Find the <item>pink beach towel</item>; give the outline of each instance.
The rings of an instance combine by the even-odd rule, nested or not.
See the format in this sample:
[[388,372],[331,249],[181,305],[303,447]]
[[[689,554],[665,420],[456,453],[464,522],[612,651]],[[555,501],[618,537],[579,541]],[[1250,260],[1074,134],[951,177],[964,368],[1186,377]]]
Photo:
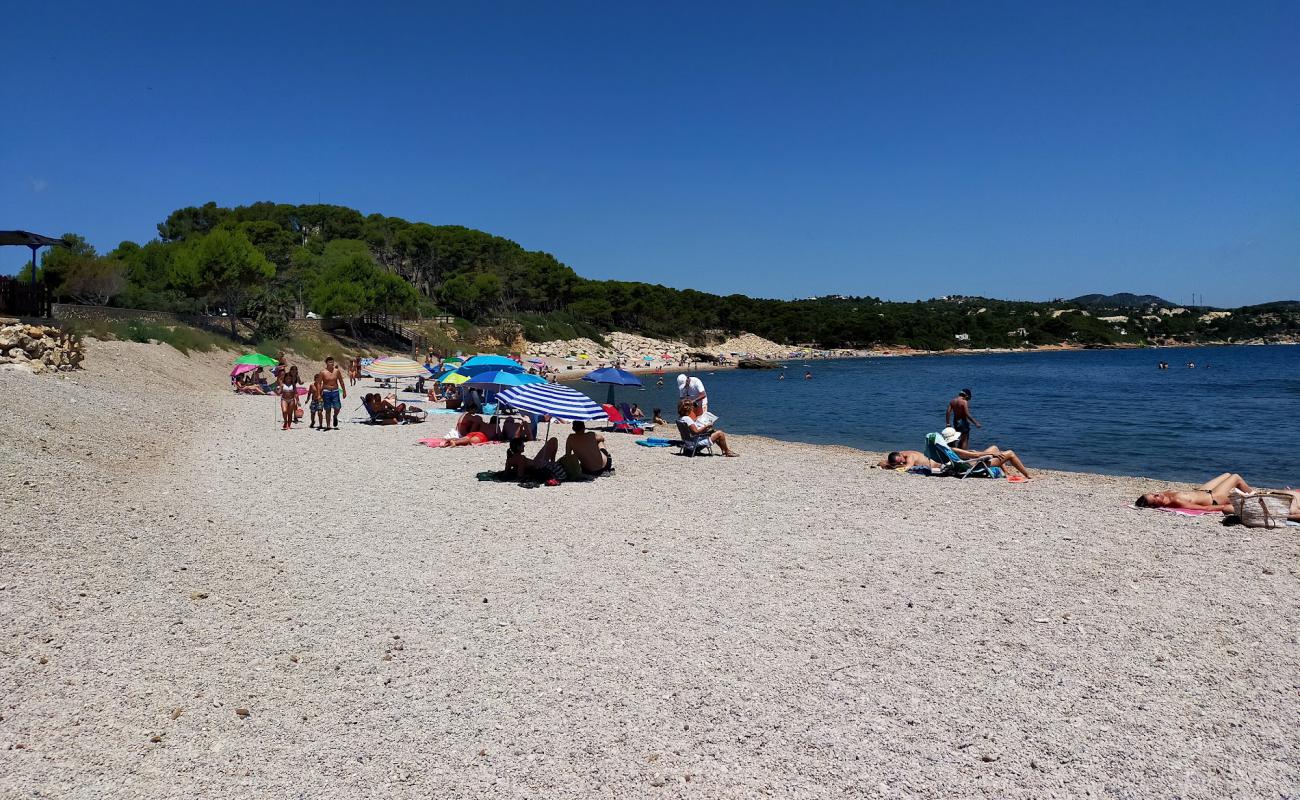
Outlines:
[[[448,440],[444,438],[423,438],[418,440],[419,445],[420,443],[432,448],[442,448]],[[495,444],[502,444],[503,442],[489,440],[484,442],[479,443],[469,446],[479,446]]]

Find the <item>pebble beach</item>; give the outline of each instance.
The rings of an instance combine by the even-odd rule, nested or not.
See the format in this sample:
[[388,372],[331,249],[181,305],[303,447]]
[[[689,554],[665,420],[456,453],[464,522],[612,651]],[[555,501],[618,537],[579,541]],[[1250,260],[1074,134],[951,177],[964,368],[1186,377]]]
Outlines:
[[739,459],[681,457],[608,434],[616,475],[533,490],[474,478],[502,466],[505,445],[434,451],[415,440],[444,433],[442,421],[393,428],[360,425],[357,394],[345,400],[340,431],[278,430],[273,400],[228,392],[229,353],[180,353],[165,345],[90,341],[82,370],[40,375],[0,368],[0,623],[0,798],[537,797],[1282,797],[1300,794],[1297,530],[1252,530],[1128,507],[1151,480],[1055,472],[1031,483],[925,478],[872,469],[880,454],[735,436]]

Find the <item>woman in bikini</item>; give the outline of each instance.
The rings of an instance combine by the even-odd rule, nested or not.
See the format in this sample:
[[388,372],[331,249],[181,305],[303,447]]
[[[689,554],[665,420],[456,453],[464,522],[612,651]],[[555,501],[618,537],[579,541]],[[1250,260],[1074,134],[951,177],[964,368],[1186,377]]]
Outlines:
[[298,409],[298,389],[301,384],[297,366],[291,366],[280,374],[278,393],[280,400],[283,423],[282,430],[290,430]]
[[1229,512],[1233,510],[1229,493],[1235,488],[1247,494],[1255,490],[1236,473],[1224,473],[1194,490],[1182,490],[1171,488],[1141,495],[1136,502],[1136,506],[1143,508],[1175,508],[1211,511]]

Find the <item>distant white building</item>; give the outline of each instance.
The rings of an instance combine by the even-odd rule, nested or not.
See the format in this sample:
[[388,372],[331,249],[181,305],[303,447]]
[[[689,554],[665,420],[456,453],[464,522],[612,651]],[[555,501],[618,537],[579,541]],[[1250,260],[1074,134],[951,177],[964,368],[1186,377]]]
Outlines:
[[962,333],[954,335],[955,340],[963,342],[969,342],[970,338],[969,334]]

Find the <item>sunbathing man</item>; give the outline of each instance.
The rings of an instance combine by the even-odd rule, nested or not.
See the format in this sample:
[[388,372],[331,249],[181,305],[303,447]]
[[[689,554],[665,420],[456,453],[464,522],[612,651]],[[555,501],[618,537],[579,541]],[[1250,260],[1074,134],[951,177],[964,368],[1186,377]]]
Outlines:
[[[1236,473],[1224,473],[1193,490],[1180,490],[1172,488],[1142,495],[1136,501],[1137,507],[1170,508],[1228,512],[1233,512],[1230,495],[1233,488],[1245,493],[1255,491]],[[1300,493],[1296,493],[1297,497],[1292,504],[1292,516],[1300,516]]]
[[947,427],[941,434],[947,443],[950,450],[963,459],[975,459],[990,456],[989,465],[1000,467],[1009,466],[1017,470],[1027,479],[1032,479],[1033,477],[1013,450],[1003,450],[994,445],[988,447],[981,451],[966,450],[955,445],[961,435],[953,427]]
[[917,466],[936,468],[942,466],[927,458],[923,453],[916,451],[892,451],[876,465],[881,469],[910,469]]
[[344,373],[335,363],[333,356],[328,356],[325,360],[324,370],[320,373],[323,416],[321,431],[331,428],[338,430],[338,419],[341,408],[341,398],[346,398],[347,394]]
[[553,477],[549,466],[555,462],[558,451],[558,439],[552,436],[534,457],[530,458],[524,455],[525,440],[520,437],[511,440],[506,458],[505,469],[506,476],[512,478],[546,481]]
[[597,475],[603,472],[611,466],[612,462],[608,452],[603,446],[604,439],[602,435],[586,431],[584,423],[576,420],[573,424],[573,433],[566,438],[566,457],[571,455],[576,456],[584,473],[591,475]]

